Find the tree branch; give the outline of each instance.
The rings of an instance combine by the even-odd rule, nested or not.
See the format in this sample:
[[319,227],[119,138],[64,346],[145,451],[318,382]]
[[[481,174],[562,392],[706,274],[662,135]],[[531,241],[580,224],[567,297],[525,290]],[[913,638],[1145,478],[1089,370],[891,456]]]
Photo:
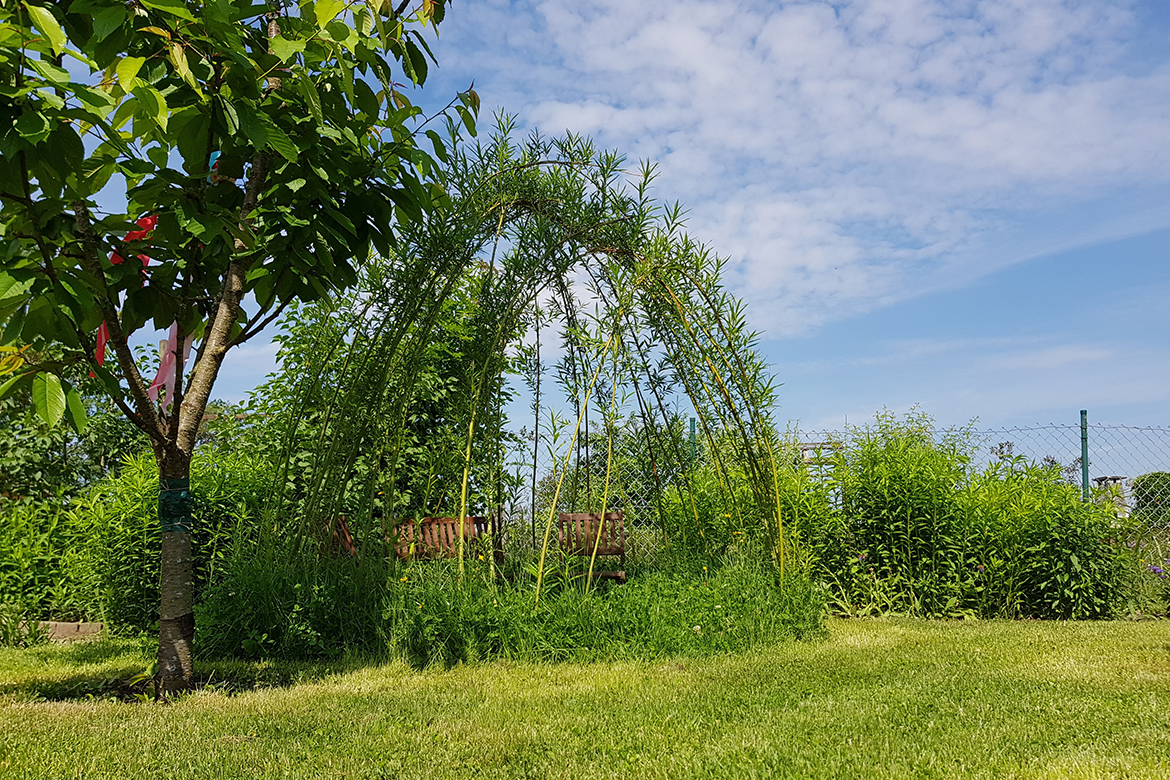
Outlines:
[[124,412],[157,443],[163,444],[165,439],[157,413],[147,394],[146,384],[139,372],[116,311],[99,257],[98,240],[94,231],[88,205],[82,200],[74,200],[72,204],[78,234],[81,238],[83,266],[97,281],[101,288],[101,294],[95,297],[110,333],[110,341],[117,356],[119,369],[126,380],[137,411],[135,416],[124,404],[120,405]]
[[[232,346],[231,331],[238,317],[244,292],[244,285],[251,258],[244,254],[246,247],[241,239],[235,239],[236,256],[230,263],[221,286],[214,315],[207,329],[202,350],[194,369],[186,400],[177,412],[179,432],[176,444],[179,448],[188,452],[193,448],[200,421],[227,350]],[[260,193],[266,183],[270,161],[266,153],[258,152],[253,158],[245,191],[244,201],[240,209],[240,232],[251,232],[252,214],[257,206]]]

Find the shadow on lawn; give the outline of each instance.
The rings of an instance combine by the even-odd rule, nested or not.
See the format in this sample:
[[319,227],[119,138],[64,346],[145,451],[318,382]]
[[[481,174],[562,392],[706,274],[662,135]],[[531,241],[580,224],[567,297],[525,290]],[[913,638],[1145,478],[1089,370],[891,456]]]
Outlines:
[[[22,652],[45,665],[45,672],[32,670],[18,682],[0,683],[0,695],[15,695],[37,701],[103,701],[136,702],[150,701],[153,690],[153,665],[149,660],[153,654],[154,642],[148,639],[112,639],[82,642],[71,645],[41,645]],[[336,661],[200,660],[196,661],[194,690],[210,690],[230,695],[258,689],[277,688],[318,681],[332,675],[356,670],[380,661],[352,657]]]

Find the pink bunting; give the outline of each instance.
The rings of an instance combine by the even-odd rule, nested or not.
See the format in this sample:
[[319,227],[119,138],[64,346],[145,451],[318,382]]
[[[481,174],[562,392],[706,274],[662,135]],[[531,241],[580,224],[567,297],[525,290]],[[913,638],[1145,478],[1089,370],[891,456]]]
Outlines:
[[[177,373],[177,364],[178,326],[176,321],[170,328],[169,338],[160,342],[160,363],[158,372],[147,391],[152,403],[157,403],[158,395],[161,388],[165,387],[169,388],[169,395],[173,397],[178,380]],[[188,362],[193,342],[193,335],[188,335],[183,346],[183,356],[184,366]]]

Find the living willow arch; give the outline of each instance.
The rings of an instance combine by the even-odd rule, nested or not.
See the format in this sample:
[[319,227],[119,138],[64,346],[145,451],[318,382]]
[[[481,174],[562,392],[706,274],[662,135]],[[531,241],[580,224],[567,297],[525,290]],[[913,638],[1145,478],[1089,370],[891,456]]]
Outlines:
[[[779,443],[771,415],[774,385],[744,318],[743,304],[723,289],[723,261],[682,231],[682,209],[658,203],[648,195],[654,171],[648,166],[629,176],[619,155],[599,152],[580,136],[550,139],[534,134],[519,144],[505,119],[489,142],[452,152],[446,175],[447,198],[427,221],[405,221],[397,240],[366,266],[360,294],[323,313],[317,331],[323,347],[302,371],[301,418],[312,417],[316,453],[308,481],[283,500],[295,499],[301,540],[332,534],[343,515],[359,541],[357,555],[387,554],[393,519],[441,511],[461,518],[490,492],[493,467],[498,477],[501,402],[507,373],[516,368],[515,350],[533,325],[539,302],[552,311],[573,368],[566,383],[576,411],[556,486],[559,493],[590,407],[608,429],[627,412],[640,421],[652,457],[679,462],[678,438],[664,435],[681,392],[694,410],[727,516],[765,542],[782,575],[790,563],[793,544],[781,513]],[[698,512],[687,473],[681,472],[659,491],[676,491],[684,511]],[[540,526],[538,596],[557,502],[555,498]],[[436,394],[436,360],[449,358],[444,375],[459,377]],[[284,485],[295,484],[295,468],[286,467]],[[601,504],[609,498],[608,461]]]

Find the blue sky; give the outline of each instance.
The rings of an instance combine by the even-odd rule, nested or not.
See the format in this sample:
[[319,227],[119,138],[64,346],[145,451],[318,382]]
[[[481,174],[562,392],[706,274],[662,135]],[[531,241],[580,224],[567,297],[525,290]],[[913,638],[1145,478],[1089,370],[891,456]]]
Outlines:
[[[418,101],[438,107],[474,80],[487,114],[496,106],[516,115],[521,127],[591,134],[601,145],[659,163],[658,195],[689,207],[689,229],[730,259],[729,286],[744,298],[781,383],[780,416],[815,428],[862,422],[883,406],[902,411],[917,403],[946,425],[979,417],[981,426],[1069,422],[1086,406],[1095,422],[1170,426],[1170,5],[1163,0],[862,0],[850,2],[671,2],[462,0],[452,3],[434,49],[439,61]],[[228,360],[218,394],[238,398],[271,364],[271,346],[258,343]]]

